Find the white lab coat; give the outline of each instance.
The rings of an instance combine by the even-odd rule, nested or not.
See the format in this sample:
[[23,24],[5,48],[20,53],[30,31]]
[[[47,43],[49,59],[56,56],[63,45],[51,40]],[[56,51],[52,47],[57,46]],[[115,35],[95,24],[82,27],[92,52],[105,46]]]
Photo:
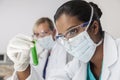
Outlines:
[[[50,53],[48,64],[46,70],[46,79],[49,79],[47,78],[55,74],[55,72],[56,72],[60,71],[58,70],[64,67],[66,65],[67,61],[67,56],[66,52],[62,46],[58,43],[55,43],[54,47],[53,47],[51,52]],[[44,80],[42,76],[43,75],[43,71],[46,61],[47,58],[49,53],[48,50],[42,49],[41,48],[38,44],[37,46],[37,50],[39,59],[39,65],[35,66],[32,64],[32,56],[31,59],[30,64],[31,62],[30,67],[31,65],[31,71],[30,74],[31,72],[30,76],[25,80]],[[18,80],[18,78],[15,70],[13,74],[9,79],[6,80]]]
[[[114,39],[107,33],[105,33],[104,43],[103,47],[105,48],[103,48],[104,52],[103,55],[104,53],[103,62],[102,69],[101,80],[120,80],[120,39],[114,40],[116,39]],[[64,69],[65,70],[63,70],[54,76],[50,79],[48,80],[86,80],[87,76],[87,64],[85,63],[83,63],[76,59],[77,60],[73,59],[72,61],[68,63]]]
[[[73,60],[66,64],[66,52],[65,54],[59,50],[58,49],[60,48],[56,49],[57,51],[57,53],[51,55],[51,57],[47,70],[47,74],[48,72],[46,80],[86,80],[87,69],[87,65],[86,63],[82,63],[82,62],[75,58]],[[120,39],[116,40],[112,38],[109,34],[105,33],[104,44],[104,54],[102,70],[101,80],[120,80]],[[37,69],[33,67],[31,67],[31,75],[25,80],[44,80],[42,79],[40,74],[38,74],[39,68]],[[13,77],[15,78],[11,80],[16,80],[18,79],[14,79],[17,77],[15,76]]]

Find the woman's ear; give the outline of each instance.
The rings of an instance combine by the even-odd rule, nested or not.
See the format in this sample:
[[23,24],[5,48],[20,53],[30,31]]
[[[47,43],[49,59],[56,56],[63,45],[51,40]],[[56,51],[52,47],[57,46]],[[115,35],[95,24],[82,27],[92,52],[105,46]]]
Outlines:
[[96,21],[93,21],[92,25],[89,27],[88,32],[92,40],[96,43],[98,42],[99,32],[99,27],[100,29],[99,22],[95,20]]
[[99,32],[99,25],[98,21],[95,20],[91,26],[91,29],[94,35],[97,35]]

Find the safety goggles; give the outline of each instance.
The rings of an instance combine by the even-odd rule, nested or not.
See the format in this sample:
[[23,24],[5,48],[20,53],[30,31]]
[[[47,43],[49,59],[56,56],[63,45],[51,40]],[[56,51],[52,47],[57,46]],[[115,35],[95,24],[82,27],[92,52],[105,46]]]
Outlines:
[[35,39],[42,38],[51,34],[51,31],[41,31],[43,32],[35,33],[34,31],[33,38]]
[[58,40],[59,38],[68,40],[73,37],[74,37],[79,34],[79,33],[83,31],[83,29],[85,29],[89,22],[84,22],[86,23],[83,23],[72,28],[71,28],[62,34],[60,34],[56,36],[57,38]]

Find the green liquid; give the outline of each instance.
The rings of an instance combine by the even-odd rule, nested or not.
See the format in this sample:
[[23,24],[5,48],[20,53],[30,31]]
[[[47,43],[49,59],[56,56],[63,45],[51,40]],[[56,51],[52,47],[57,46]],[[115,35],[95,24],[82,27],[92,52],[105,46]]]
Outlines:
[[36,41],[32,41],[34,42],[34,46],[35,47],[31,48],[32,55],[33,63],[36,67],[38,64],[38,58],[36,48]]

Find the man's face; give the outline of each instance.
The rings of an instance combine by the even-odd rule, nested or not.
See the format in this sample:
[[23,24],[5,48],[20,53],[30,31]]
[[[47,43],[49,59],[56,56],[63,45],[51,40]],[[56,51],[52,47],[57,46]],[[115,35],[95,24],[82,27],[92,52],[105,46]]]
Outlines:
[[41,38],[42,38],[46,36],[52,35],[54,33],[50,30],[49,25],[46,21],[45,23],[42,23],[38,25],[39,26],[34,29],[34,34],[35,38],[38,38],[36,39]]

